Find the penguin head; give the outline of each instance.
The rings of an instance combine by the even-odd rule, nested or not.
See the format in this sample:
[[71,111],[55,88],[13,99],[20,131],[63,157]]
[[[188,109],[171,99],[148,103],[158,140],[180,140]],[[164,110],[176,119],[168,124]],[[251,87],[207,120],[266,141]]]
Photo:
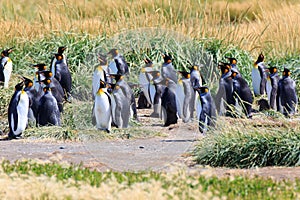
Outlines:
[[110,77],[116,80],[117,83],[119,80],[123,80],[123,75],[119,74],[110,74]]
[[56,55],[55,53],[55,58],[59,61],[61,61],[63,59],[63,55],[61,53],[57,53]]
[[36,64],[31,66],[38,69],[38,71],[43,71],[47,69],[47,66],[43,63],[39,63],[41,64]]
[[164,63],[171,63],[172,61],[172,57],[170,55],[166,54],[162,54],[163,60],[164,58]]
[[199,87],[198,89],[200,93],[200,94],[204,94],[209,92],[209,90],[207,86],[201,86],[203,87]]
[[104,81],[100,80],[100,87],[98,88],[106,88],[107,86],[107,85]]
[[257,64],[264,61],[264,57],[263,53],[260,53],[258,57],[256,62],[254,63]]
[[53,75],[51,71],[41,71],[37,73],[44,75],[44,77],[50,79]]
[[60,54],[64,54],[63,53],[66,49],[68,47],[60,46],[62,47],[58,47],[58,51],[56,51]]
[[153,66],[153,63],[150,59],[146,58],[144,59],[145,65],[145,67],[149,67]]
[[112,48],[114,49],[112,49],[107,53],[113,57],[117,56],[119,54],[118,49]]
[[46,94],[47,91],[51,91],[51,89],[50,85],[46,85],[43,89],[43,90]]
[[269,68],[268,69],[269,73],[271,74],[275,74],[277,71],[277,67],[271,67]]
[[232,72],[231,77],[234,78],[236,77],[239,72],[234,68],[232,68],[231,71]]
[[231,67],[229,63],[226,63],[220,62],[218,65],[221,71],[222,75],[228,73],[230,71]]
[[30,79],[23,76],[22,75],[23,82],[24,80],[25,88],[31,88],[33,85],[33,81]]
[[189,79],[190,77],[190,73],[185,71],[178,71],[178,73],[182,75],[184,78]]
[[107,65],[107,60],[106,56],[102,54],[98,54],[98,60],[100,63],[100,65]]
[[21,82],[15,85],[15,91],[19,91],[23,90],[24,85],[24,81]]
[[291,73],[289,69],[285,67],[283,71],[283,76],[287,77],[291,75]]
[[3,50],[1,53],[1,56],[4,57],[8,57],[9,55],[13,50],[12,51],[13,47],[11,47],[11,48]]
[[228,57],[225,58],[228,59],[229,63],[233,65],[236,65],[237,63],[237,62],[236,58]]

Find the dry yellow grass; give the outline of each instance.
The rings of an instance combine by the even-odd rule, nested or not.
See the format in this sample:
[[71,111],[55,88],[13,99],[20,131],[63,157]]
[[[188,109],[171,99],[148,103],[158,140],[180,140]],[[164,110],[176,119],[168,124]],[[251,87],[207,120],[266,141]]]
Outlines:
[[65,32],[86,33],[93,35],[100,35],[105,34],[109,36],[113,35],[122,30],[135,29],[142,27],[159,27],[173,30],[192,37],[199,38],[216,38],[250,51],[255,55],[260,51],[269,52],[273,56],[280,56],[299,53],[300,47],[299,35],[300,27],[299,23],[300,19],[299,11],[300,9],[300,3],[292,0],[288,1],[250,0],[252,1],[204,1],[190,0],[186,1],[166,0],[139,0],[131,1],[127,0],[103,1],[92,0],[88,1],[67,0],[63,1],[57,0],[48,0],[47,2],[40,0],[31,1],[27,0],[23,0],[9,1],[7,0],[0,3],[2,11],[0,24],[2,32],[0,39],[0,44],[7,45],[13,40],[22,41],[26,41],[35,38],[43,37],[48,34]]

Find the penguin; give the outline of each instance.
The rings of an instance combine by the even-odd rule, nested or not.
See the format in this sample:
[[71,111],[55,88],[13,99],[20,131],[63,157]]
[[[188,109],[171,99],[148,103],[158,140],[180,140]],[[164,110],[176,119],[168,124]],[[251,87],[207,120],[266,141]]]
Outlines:
[[95,116],[96,121],[96,125],[97,129],[104,130],[108,133],[110,133],[111,129],[112,118],[111,113],[112,112],[111,107],[111,99],[110,95],[107,91],[106,84],[103,80],[100,80],[100,85],[97,93],[96,94],[94,102],[94,108],[93,112]]
[[169,79],[164,79],[163,81],[165,86],[166,86],[163,92],[161,97],[162,115],[165,127],[169,126],[173,124],[176,124],[178,120],[177,112],[178,112],[177,108],[176,97],[176,84],[173,80]]
[[[155,87],[152,83],[151,85],[151,81],[153,78],[152,74],[153,68],[153,64],[151,60],[149,59],[144,59],[145,64],[141,69],[139,76],[139,84],[142,90],[140,94],[139,100],[141,96],[144,96],[146,98],[147,102],[144,107],[146,108],[152,105],[155,93]],[[140,104],[139,107],[140,108],[141,108]]]
[[42,90],[36,91],[33,85],[33,81],[30,79],[23,76],[22,77],[22,78],[24,82],[25,86],[24,90],[27,94],[29,99],[29,105],[28,120],[36,123],[37,116],[38,112],[39,101],[42,96],[44,92]]
[[280,78],[279,77],[277,67],[270,67],[268,68],[270,81],[271,86],[271,90],[269,92],[267,89],[269,100],[268,98],[269,102],[270,108],[274,110],[277,110],[279,102],[278,99],[277,90],[278,92],[278,83]]
[[280,110],[285,116],[289,116],[295,114],[297,110],[298,100],[296,89],[296,85],[294,80],[290,77],[291,73],[289,69],[288,68],[284,68],[282,76],[278,83],[278,93],[280,105],[283,108]]
[[[183,93],[183,101],[179,101],[183,104],[179,106],[178,107],[178,112],[179,110],[181,114],[178,115],[182,118],[182,119],[184,123],[190,122],[191,118],[192,120],[194,109],[194,102],[192,98],[196,95],[194,95],[194,90],[191,83],[190,78],[190,73],[185,71],[179,71],[179,75],[180,73],[182,77],[180,79],[177,84],[176,95],[177,99],[180,99],[180,95],[178,95]],[[183,92],[178,91],[178,89],[182,91]],[[182,88],[181,86],[182,84]]]
[[99,89],[101,80],[102,80],[106,83],[111,83],[111,80],[108,80],[109,74],[107,70],[107,65],[108,65],[107,61],[106,56],[99,54],[101,55],[98,55],[99,64],[96,67],[93,74],[92,83],[92,91],[93,97],[94,99]]
[[37,122],[38,126],[46,126],[48,125],[61,126],[61,121],[60,116],[61,118],[60,112],[56,98],[53,96],[50,85],[51,84],[51,80],[49,79],[45,79],[42,81],[45,85],[46,86],[42,89],[44,90],[44,94],[40,99],[39,103],[38,112]]
[[125,80],[124,81],[124,76],[119,74],[110,74],[111,77],[115,79],[117,86],[119,86],[124,95],[129,103],[132,111],[133,112],[133,116],[135,120],[139,121],[137,114],[136,102],[135,99],[134,94],[132,90]]
[[237,61],[237,59],[232,57],[224,57],[229,61],[231,68],[232,68],[237,70],[238,72]]
[[[50,69],[53,75],[57,74],[56,73],[56,71],[55,64],[57,60],[55,54],[56,53],[54,53],[50,63]],[[64,51],[68,48],[64,46],[60,46],[59,48],[58,46],[57,54],[62,54],[64,59],[63,58],[63,63],[64,61],[66,65],[67,63],[67,57],[64,53]]]
[[113,75],[114,74],[122,75],[129,74],[129,72],[130,74],[128,65],[124,57],[119,52],[117,49],[112,49],[107,53],[112,56],[113,60],[113,61],[110,62],[109,67],[112,71]]
[[127,98],[124,94],[120,86],[116,83],[117,84],[110,84],[111,89],[111,108],[113,124],[118,128],[128,128],[129,124],[130,114],[130,103]]
[[201,104],[201,110],[199,114],[198,112],[199,119],[198,117],[199,123],[199,131],[204,135],[208,128],[208,126],[212,126],[212,128],[215,124],[216,116],[216,107],[215,103],[207,86],[197,87],[197,85],[194,89],[198,92],[200,97],[197,101],[197,102]]
[[55,65],[55,72],[54,76],[59,82],[63,89],[64,93],[64,98],[67,102],[71,102],[71,96],[72,82],[72,78],[71,73],[68,66],[63,54],[57,53],[59,54],[55,54],[56,61],[54,65]]
[[13,51],[13,47],[2,51],[1,53],[0,68],[0,82],[4,82],[4,88],[8,88],[9,82],[13,68],[13,64],[11,58],[10,60],[9,54]]
[[28,122],[29,101],[28,94],[24,91],[23,86],[24,88],[24,82],[22,81],[15,86],[15,91],[10,101],[8,109],[8,113],[9,129],[8,137],[11,139],[15,139],[21,136],[22,132],[26,129]]
[[232,68],[231,71],[232,72],[231,77],[233,81],[233,95],[235,99],[235,102],[240,104],[247,118],[252,118],[252,110],[253,98],[251,90],[248,84],[245,79],[241,76],[238,76],[238,70],[234,68]]
[[60,112],[63,112],[64,93],[63,89],[57,79],[54,78],[52,72],[50,71],[38,71],[37,74],[39,83],[41,88],[43,88],[48,85],[50,88],[51,86],[51,93],[55,98],[57,102],[58,106]]
[[166,79],[170,79],[174,82],[177,83],[178,79],[177,77],[177,73],[173,65],[172,64],[172,58],[171,56],[166,54],[162,54],[162,58],[163,56],[164,61],[161,68],[161,74],[162,78]]
[[[201,104],[197,104],[197,101],[196,101],[199,97],[198,91],[197,93],[194,88],[201,87],[204,83],[205,85],[205,81],[202,75],[202,73],[200,73],[200,68],[204,66],[202,65],[193,65],[190,69],[190,77],[191,85],[194,90],[192,100],[191,104],[192,103],[194,107],[194,108],[198,109],[200,112],[201,108]],[[191,117],[191,118],[195,118],[193,116],[193,111]]]
[[221,72],[221,76],[219,82],[219,86],[218,91],[216,95],[216,104],[217,110],[220,116],[221,115],[232,116],[233,112],[232,108],[234,108],[235,101],[233,97],[233,81],[231,77],[231,69],[230,64],[226,63],[219,63],[219,65]]
[[161,107],[161,99],[164,89],[165,91],[166,86],[164,80],[161,76],[160,71],[153,71],[152,74],[152,81],[155,88],[155,92],[153,100],[153,111],[150,115],[150,117],[157,118],[161,118],[162,116],[161,117],[162,112]]
[[[254,62],[254,67],[252,70],[252,84],[255,96],[267,94],[266,93],[267,73],[266,69],[267,69],[266,65],[264,63],[264,56],[261,52],[258,57],[255,63]],[[259,82],[259,86],[258,88],[258,84]]]

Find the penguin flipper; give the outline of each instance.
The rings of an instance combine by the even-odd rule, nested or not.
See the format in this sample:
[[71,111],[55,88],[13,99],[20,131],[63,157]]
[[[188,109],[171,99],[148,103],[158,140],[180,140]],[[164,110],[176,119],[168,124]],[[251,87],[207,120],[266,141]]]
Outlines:
[[112,61],[110,62],[108,67],[110,71],[109,70],[110,74],[117,74],[118,73],[118,69],[116,65],[115,61]]
[[200,96],[198,95],[196,95],[196,107],[197,119],[199,120],[201,112],[202,112],[202,105],[200,100]]
[[176,91],[176,101],[177,111],[180,118],[183,118],[183,108],[185,96],[184,89],[182,82],[183,81],[179,81],[177,84]]

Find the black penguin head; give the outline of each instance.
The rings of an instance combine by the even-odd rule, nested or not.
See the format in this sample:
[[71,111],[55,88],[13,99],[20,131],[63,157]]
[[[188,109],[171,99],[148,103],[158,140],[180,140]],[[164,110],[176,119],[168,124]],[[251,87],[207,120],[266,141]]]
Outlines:
[[100,63],[100,65],[107,65],[107,60],[106,56],[102,54],[98,54],[98,60]]
[[120,74],[110,74],[110,77],[116,80],[117,83],[118,81],[123,79],[123,76]]
[[150,67],[154,64],[153,63],[150,59],[146,58],[145,57],[144,61],[146,65],[145,67]]
[[220,62],[218,65],[220,69],[222,74],[225,74],[229,72],[231,68],[230,64],[228,63],[226,63]]
[[203,87],[199,87],[198,89],[200,93],[200,94],[204,94],[209,92],[209,88],[206,86],[201,86]]
[[152,71],[151,74],[153,77],[153,79],[159,78],[160,76],[160,71],[154,70],[156,71]]
[[171,63],[172,61],[172,57],[170,55],[166,54],[162,54],[163,60],[164,58],[164,63]]
[[26,88],[31,88],[33,85],[33,81],[30,79],[23,76],[22,77],[22,78]]
[[291,73],[289,69],[288,68],[284,68],[283,72],[283,76],[287,76],[286,77],[290,76]]
[[260,53],[258,57],[256,62],[254,63],[257,64],[264,61],[264,57],[263,53]]
[[39,71],[38,74],[40,74],[45,75],[43,76],[47,79],[50,79],[53,75],[51,71]]
[[24,85],[24,81],[21,82],[15,85],[15,91],[21,91],[23,89]]
[[225,58],[228,59],[229,63],[235,65],[237,64],[237,62],[236,58],[228,57]]
[[268,68],[270,74],[273,74],[277,72],[277,67],[272,67]]
[[36,64],[31,66],[38,69],[38,71],[42,71],[46,70],[47,66],[43,63],[39,63],[41,64]]
[[2,57],[8,57],[11,52],[14,50],[12,50],[13,48],[12,46],[11,48],[3,50],[1,54]]
[[178,73],[180,73],[184,78],[189,79],[190,77],[190,73],[185,71],[178,71]]
[[118,51],[118,50],[114,48],[112,49],[108,52],[109,55],[113,55],[111,56],[113,57],[117,56],[119,52]]
[[102,80],[100,80],[100,87],[98,88],[106,88],[106,83]]
[[55,53],[55,58],[59,61],[60,61],[64,58],[63,57],[62,53],[57,53],[56,55]]
[[66,49],[68,47],[60,46],[62,47],[58,47],[58,52],[59,54],[63,54],[63,53]]
[[234,78],[236,77],[239,72],[234,68],[232,68],[231,71],[232,72],[231,77]]

